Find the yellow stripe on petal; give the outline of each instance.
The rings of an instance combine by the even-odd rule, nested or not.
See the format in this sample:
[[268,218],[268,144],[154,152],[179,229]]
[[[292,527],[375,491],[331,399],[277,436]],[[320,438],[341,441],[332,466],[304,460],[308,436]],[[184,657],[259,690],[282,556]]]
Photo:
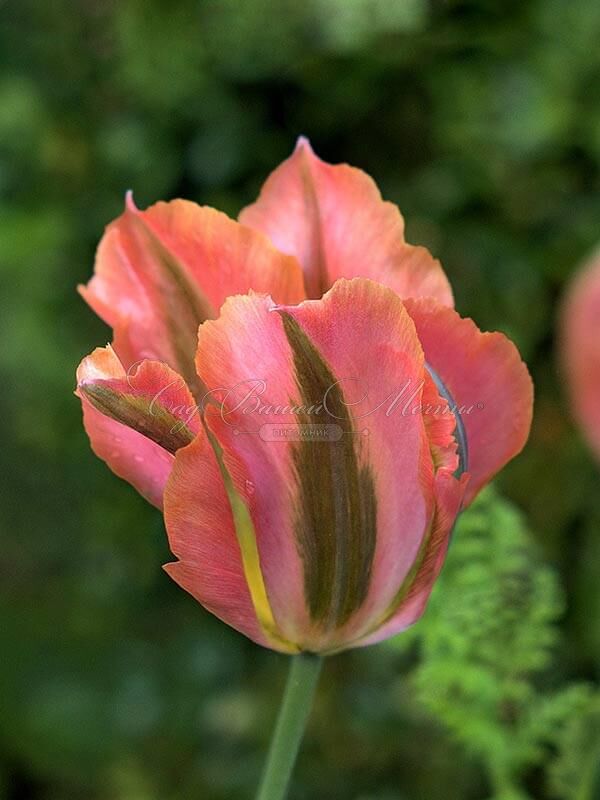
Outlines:
[[252,602],[259,622],[266,636],[277,649],[292,653],[300,652],[301,647],[287,640],[282,636],[276,623],[268,597],[261,568],[254,527],[246,505],[235,488],[230,475],[223,462],[221,449],[213,434],[206,428],[208,436],[213,448],[223,479],[229,500],[233,517],[236,534],[241,552],[244,571]]

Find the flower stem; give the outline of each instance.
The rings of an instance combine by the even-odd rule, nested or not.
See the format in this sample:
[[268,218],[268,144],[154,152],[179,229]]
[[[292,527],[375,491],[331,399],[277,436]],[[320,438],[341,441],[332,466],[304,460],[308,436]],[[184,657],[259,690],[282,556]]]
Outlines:
[[284,800],[308,717],[322,664],[322,658],[308,653],[302,653],[291,657],[290,669],[281,707],[271,743],[260,786],[255,800]]

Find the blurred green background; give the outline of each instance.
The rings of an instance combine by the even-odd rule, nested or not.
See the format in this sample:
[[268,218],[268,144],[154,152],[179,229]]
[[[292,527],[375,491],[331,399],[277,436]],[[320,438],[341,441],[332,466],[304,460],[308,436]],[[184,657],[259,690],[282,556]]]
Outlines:
[[516,339],[537,386],[536,418],[529,446],[459,525],[445,573],[424,621],[396,641],[328,660],[291,796],[292,800],[512,800],[519,798],[600,799],[600,472],[569,419],[554,349],[557,306],[569,276],[600,238],[600,4],[595,0],[177,0],[47,0],[6,0],[0,6],[0,399],[2,478],[0,574],[0,797],[10,800],[239,800],[252,797],[283,684],[287,659],[259,649],[205,613],[160,570],[169,557],[160,516],[91,454],[73,391],[75,364],[111,334],[74,292],[92,273],[94,249],[105,224],[120,213],[126,188],[133,188],[139,206],[180,195],[236,214],[303,132],[323,158],[364,167],[406,216],[408,241],[426,244],[442,260],[454,286],[459,310],[487,329],[501,329]]

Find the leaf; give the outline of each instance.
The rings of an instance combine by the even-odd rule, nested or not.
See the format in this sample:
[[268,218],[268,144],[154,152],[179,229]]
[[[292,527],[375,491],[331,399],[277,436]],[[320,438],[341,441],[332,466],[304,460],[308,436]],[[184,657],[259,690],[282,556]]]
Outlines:
[[520,785],[528,770],[549,760],[550,751],[564,727],[569,731],[587,697],[588,688],[575,684],[555,693],[541,694],[538,680],[551,665],[558,636],[556,623],[563,610],[563,596],[554,570],[543,562],[519,511],[489,487],[462,516],[457,524],[447,561],[424,617],[407,639],[416,644],[421,659],[412,677],[420,701],[485,768],[496,800],[526,797]]

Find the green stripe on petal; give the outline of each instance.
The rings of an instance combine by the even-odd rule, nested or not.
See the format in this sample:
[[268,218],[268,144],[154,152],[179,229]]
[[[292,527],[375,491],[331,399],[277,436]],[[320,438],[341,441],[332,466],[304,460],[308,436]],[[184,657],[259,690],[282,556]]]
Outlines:
[[94,407],[105,415],[147,437],[172,454],[192,441],[195,435],[183,421],[151,398],[133,394],[124,393],[113,388],[107,383],[82,383],[79,389]]
[[215,311],[207,298],[186,268],[174,254],[167,248],[145,220],[142,214],[128,201],[132,229],[139,238],[140,244],[147,257],[147,264],[152,266],[146,271],[145,279],[150,282],[160,301],[160,307],[173,349],[177,369],[185,378],[196,394],[201,390],[192,362],[192,358],[197,346],[197,328],[202,322],[215,316]]
[[[286,336],[293,353],[295,376],[301,404],[308,407],[326,397],[328,410],[344,433],[338,441],[325,441],[308,436],[293,446],[292,457],[298,485],[298,498],[294,525],[300,555],[303,561],[305,590],[309,612],[313,621],[327,631],[343,626],[361,606],[368,593],[377,535],[376,525],[377,503],[374,480],[370,468],[359,464],[352,421],[340,384],[319,352],[292,316],[288,312],[280,311]],[[311,424],[311,417],[307,413],[298,418],[300,424]]]

